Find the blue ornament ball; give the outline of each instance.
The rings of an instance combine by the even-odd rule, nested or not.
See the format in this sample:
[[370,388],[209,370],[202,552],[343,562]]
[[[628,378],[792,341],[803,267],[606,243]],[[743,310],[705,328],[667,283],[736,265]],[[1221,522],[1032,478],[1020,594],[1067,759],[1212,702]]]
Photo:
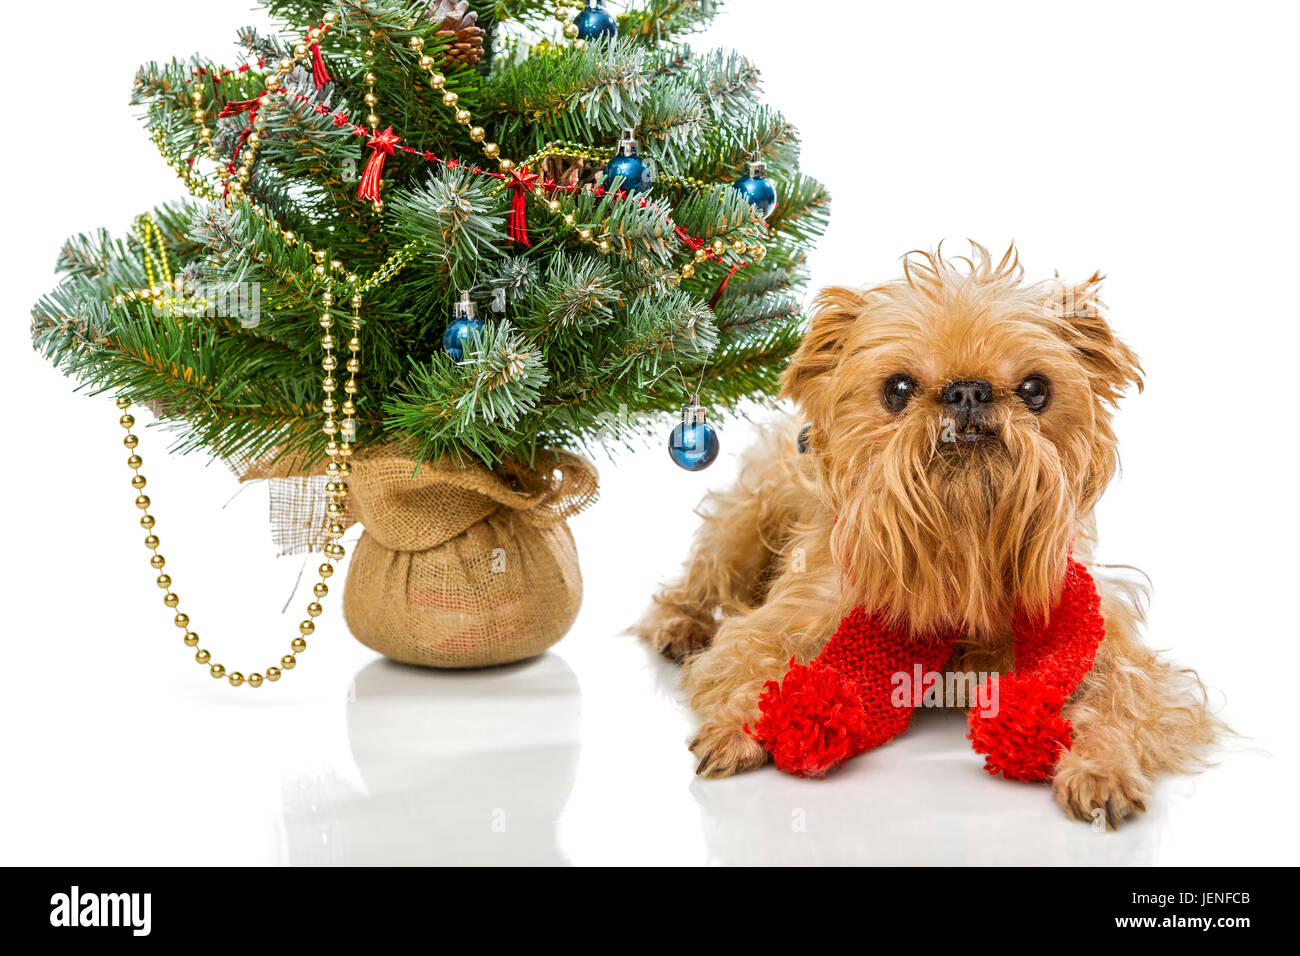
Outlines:
[[623,177],[622,188],[632,192],[642,192],[648,189],[651,183],[650,165],[637,155],[617,155],[609,160],[605,168],[604,188],[613,190],[615,178]]
[[732,187],[738,191],[757,209],[764,218],[768,218],[777,205],[777,198],[775,189],[769,180],[764,177],[755,177],[747,174],[738,179]]
[[465,341],[472,335],[481,335],[483,328],[483,322],[476,318],[461,317],[452,321],[445,330],[442,339],[442,348],[456,361],[462,361]]
[[612,37],[617,35],[618,28],[616,19],[604,9],[603,3],[599,3],[594,7],[585,7],[577,16],[573,22],[578,29],[578,37],[587,41],[598,40]]
[[670,434],[668,445],[670,456],[673,462],[684,470],[695,472],[705,470],[717,459],[719,451],[719,441],[717,433],[713,426],[704,421],[689,425],[683,422],[677,425]]

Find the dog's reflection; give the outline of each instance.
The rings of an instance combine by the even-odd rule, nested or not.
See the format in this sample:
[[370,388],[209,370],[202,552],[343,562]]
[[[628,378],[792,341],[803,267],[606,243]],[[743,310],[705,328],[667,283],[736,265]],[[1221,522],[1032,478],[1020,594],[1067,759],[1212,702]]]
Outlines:
[[347,735],[365,790],[334,776],[301,779],[287,783],[285,826],[291,864],[392,865],[462,863],[564,864],[556,842],[556,823],[572,787],[579,754],[580,691],[575,675],[563,659],[550,652],[527,662],[479,671],[439,672],[376,660],[358,672],[347,706]]
[[699,778],[691,786],[700,807],[711,863],[727,865],[970,865],[1148,865],[1154,862],[1167,816],[1164,799],[1153,800],[1148,813],[1117,832],[1063,818],[1047,785],[1010,782],[987,775],[964,737],[965,721],[958,712],[919,712],[912,727],[898,740],[847,763],[823,780],[798,779],[768,766],[740,777],[718,780]]

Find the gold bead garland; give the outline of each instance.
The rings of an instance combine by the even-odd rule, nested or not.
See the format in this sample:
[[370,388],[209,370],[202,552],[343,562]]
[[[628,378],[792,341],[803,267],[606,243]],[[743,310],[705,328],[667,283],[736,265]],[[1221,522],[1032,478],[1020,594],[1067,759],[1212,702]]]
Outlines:
[[[324,612],[321,600],[330,592],[327,582],[334,572],[334,563],[347,554],[339,541],[345,530],[342,523],[347,513],[348,484],[357,426],[355,398],[359,391],[356,375],[361,371],[359,330],[362,299],[360,279],[344,269],[343,263],[304,241],[303,245],[315,260],[314,275],[325,282],[320,314],[324,402],[322,430],[327,436],[326,492],[328,497],[325,560],[318,568],[319,580],[312,588],[313,597],[289,647],[290,653],[262,672],[228,672],[205,647],[195,650],[195,661],[207,667],[214,680],[225,677],[231,686],[261,687],[264,681],[277,682],[285,671],[293,669],[315,629],[314,619]],[[190,616],[179,609],[180,598],[172,588],[172,577],[164,571],[166,560],[158,551],[160,540],[153,532],[157,519],[149,512],[153,501],[143,493],[148,481],[140,471],[144,460],[137,452],[139,439],[131,430],[136,421],[129,411],[131,401],[123,396],[115,401],[122,414],[118,423],[128,431],[123,443],[131,453],[126,463],[133,472],[131,484],[136,493],[135,506],[143,512],[139,524],[148,532],[144,544],[151,552],[150,567],[159,572],[154,582],[164,591],[163,604],[174,612],[173,624],[184,631],[182,641],[187,647],[196,648],[200,637],[190,627]],[[151,290],[164,288],[161,281],[171,284],[170,269],[156,222],[150,216],[141,220],[146,272]],[[337,301],[333,290],[349,289],[348,304],[351,310],[343,391],[347,397],[340,405],[335,398],[338,342],[333,333],[336,322],[330,311]],[[153,138],[165,160],[181,174],[192,194],[217,202],[220,198],[201,178],[192,173],[188,163],[171,154],[159,130]],[[307,55],[306,44],[299,44],[292,58],[286,58],[266,80],[267,91],[276,90],[296,62]],[[200,125],[199,143],[209,142],[200,106],[203,94],[192,95],[195,122]],[[226,176],[229,203],[238,199],[244,179]],[[299,241],[293,232],[266,216],[286,244],[292,246]],[[256,150],[256,121],[246,141],[246,149]],[[307,33],[307,43],[315,42],[320,33],[314,28]],[[336,14],[325,14],[325,29],[336,21]],[[155,257],[150,242],[156,242],[159,254]],[[248,202],[254,209],[266,215],[256,203]],[[244,169],[253,164],[245,160]]]
[[[565,190],[548,193],[540,182],[530,192],[551,215],[563,214],[562,221],[566,227],[575,229],[581,242],[594,246],[598,254],[607,255],[613,251],[614,245],[605,223],[599,224],[600,231],[590,226],[579,225],[573,213],[565,211],[563,202],[555,197]],[[443,91],[442,102],[445,107],[455,111],[455,119],[459,124],[469,126],[473,120],[471,112],[460,106],[458,95],[453,91],[445,91],[446,77],[437,71],[435,62],[430,56],[421,55],[417,66],[428,73],[428,84],[436,91]],[[614,150],[586,150],[571,144],[551,144],[517,168],[537,168],[541,160],[552,155],[579,158],[590,156],[607,159],[613,155]],[[486,158],[496,160],[500,172],[506,175],[517,167],[513,161],[501,155],[498,144],[485,140],[486,134],[482,127],[475,125],[470,130],[470,139],[480,144]],[[694,275],[695,265],[688,261],[667,277],[670,282],[677,283]],[[736,251],[738,255],[748,251],[759,262],[766,252],[761,245],[755,244]],[[415,53],[423,53],[424,40],[416,35],[408,40],[408,45]],[[684,176],[678,181],[696,188],[708,188],[706,183]],[[709,255],[703,248],[695,253],[695,261],[704,261]],[[556,10],[557,18],[561,18],[560,11],[568,8],[565,0],[559,0]],[[714,252],[720,260],[722,254]],[[580,38],[574,45],[581,44]]]
[[[314,619],[324,611],[320,602],[329,592],[327,581],[334,573],[333,563],[345,556],[345,548],[338,542],[345,530],[342,522],[347,513],[348,479],[356,434],[355,399],[358,389],[356,376],[360,369],[360,311],[363,299],[356,289],[356,277],[348,274],[347,281],[354,290],[349,299],[352,314],[345,366],[348,377],[342,388],[347,397],[341,405],[335,401],[338,342],[332,333],[336,321],[329,310],[336,302],[332,291],[322,293],[319,321],[324,333],[321,338],[324,400],[322,407],[325,418],[321,428],[328,438],[325,451],[331,459],[326,468],[327,518],[325,560],[318,568],[320,579],[313,587],[313,600],[307,605],[305,618],[298,625],[299,635],[290,642],[290,652],[281,658],[278,665],[245,676],[239,671],[226,672],[224,665],[212,662],[210,650],[200,648],[194,653],[197,662],[208,667],[213,679],[225,677],[232,686],[260,687],[264,680],[274,682],[297,665],[297,656],[308,648],[306,638],[315,632]],[[136,421],[129,411],[131,400],[120,396],[115,403],[122,413],[118,424],[128,431],[123,443],[131,453],[126,463],[134,473],[130,484],[137,493],[135,504],[143,513],[139,523],[148,533],[144,543],[151,552],[150,566],[159,573],[155,582],[164,591],[163,604],[174,611],[173,624],[184,631],[183,642],[187,647],[197,647],[200,638],[190,627],[190,616],[179,609],[180,598],[172,588],[172,578],[164,572],[166,558],[157,551],[161,542],[153,530],[157,521],[150,511],[153,502],[143,492],[148,480],[139,472],[144,462],[137,452],[139,440],[131,430]],[[344,270],[341,261],[329,259],[324,250],[311,250],[319,277]],[[281,231],[286,242],[292,245],[296,239],[291,231]]]

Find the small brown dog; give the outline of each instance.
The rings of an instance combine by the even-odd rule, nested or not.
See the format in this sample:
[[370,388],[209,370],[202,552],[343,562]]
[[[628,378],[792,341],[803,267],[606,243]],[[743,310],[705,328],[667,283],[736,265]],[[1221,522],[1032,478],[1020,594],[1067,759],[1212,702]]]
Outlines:
[[[792,655],[804,663],[818,654],[847,612],[858,604],[885,610],[918,631],[956,623],[967,633],[951,666],[960,671],[1008,672],[1014,664],[1008,626],[1015,608],[1046,609],[1056,596],[1070,551],[1087,564],[1094,507],[1118,466],[1111,412],[1127,385],[1142,385],[1137,357],[1113,333],[1102,315],[1097,275],[1072,288],[1055,281],[1026,286],[1014,246],[997,262],[974,243],[971,258],[909,253],[902,279],[864,291],[833,287],[821,293],[810,329],[783,378],[783,394],[796,402],[802,417],[774,429],[746,458],[735,488],[708,496],[701,507],[704,520],[682,579],[664,589],[636,629],[665,655],[684,661],[684,682],[703,724],[691,746],[703,775],[722,776],[757,767],[767,756],[746,733],[766,681],[780,679]],[[1111,826],[1144,806],[1156,774],[1196,769],[1221,728],[1194,673],[1174,668],[1140,643],[1141,595],[1134,587],[1097,576],[1107,631],[1094,666],[1063,712],[1074,727],[1073,747],[1061,755],[1052,780],[1058,802],[1071,815],[1088,821],[1100,807]]]

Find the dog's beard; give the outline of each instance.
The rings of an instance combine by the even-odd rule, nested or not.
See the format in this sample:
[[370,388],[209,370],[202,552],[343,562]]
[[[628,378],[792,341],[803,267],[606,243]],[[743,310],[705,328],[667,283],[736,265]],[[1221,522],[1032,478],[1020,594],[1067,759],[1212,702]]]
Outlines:
[[991,436],[977,442],[945,441],[940,423],[916,422],[851,460],[827,463],[827,475],[839,507],[830,542],[857,602],[885,612],[919,632],[955,625],[981,638],[998,636],[1017,606],[1033,613],[1043,613],[1056,597],[1077,522],[1077,495],[1058,451],[1032,423],[1017,422],[1005,410],[988,422]]

